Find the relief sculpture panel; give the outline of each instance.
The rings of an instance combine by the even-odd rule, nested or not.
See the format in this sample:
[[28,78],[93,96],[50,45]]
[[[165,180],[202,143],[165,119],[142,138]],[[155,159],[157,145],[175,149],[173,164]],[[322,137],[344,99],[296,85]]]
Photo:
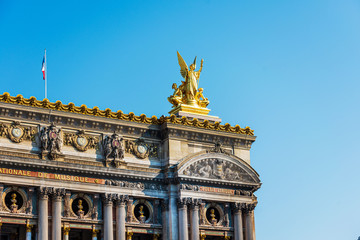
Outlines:
[[183,174],[188,176],[205,178],[225,180],[234,181],[243,181],[252,182],[253,180],[246,171],[237,165],[231,162],[222,159],[214,158],[206,158],[208,159],[203,159],[196,162],[192,164],[183,170]]

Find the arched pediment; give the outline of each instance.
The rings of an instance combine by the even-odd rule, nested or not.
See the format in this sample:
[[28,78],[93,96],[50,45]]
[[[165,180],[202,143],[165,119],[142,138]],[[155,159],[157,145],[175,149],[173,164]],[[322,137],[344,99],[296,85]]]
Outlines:
[[201,153],[195,154],[186,158],[178,164],[177,169],[177,178],[184,179],[196,181],[217,182],[223,182],[235,184],[254,185],[259,185],[260,181],[258,173],[248,164],[243,160],[234,155],[226,153],[203,152]]

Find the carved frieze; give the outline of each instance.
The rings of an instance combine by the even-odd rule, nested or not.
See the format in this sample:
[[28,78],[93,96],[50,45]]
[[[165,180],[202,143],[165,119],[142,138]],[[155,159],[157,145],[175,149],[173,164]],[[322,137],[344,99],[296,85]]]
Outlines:
[[97,149],[99,141],[99,138],[97,137],[86,135],[84,131],[83,130],[79,130],[76,134],[72,133],[64,133],[64,143],[65,145],[72,146],[79,151],[84,152],[88,150],[89,149]]
[[141,138],[136,141],[126,140],[125,141],[125,150],[127,153],[134,154],[137,158],[144,159],[148,157],[158,157],[158,145],[153,143],[147,143],[142,139]]
[[145,188],[145,184],[141,182],[131,182],[127,181],[113,180],[106,180],[105,183],[107,185],[119,186],[124,188],[128,188],[140,190],[144,190]]
[[63,143],[62,135],[62,131],[60,127],[56,127],[54,123],[50,123],[52,124],[48,127],[43,127],[40,132],[40,136],[41,151],[42,149],[41,156],[43,159],[46,154],[50,158],[48,159],[54,160],[61,156],[61,151]]
[[240,167],[231,162],[220,159],[214,158],[207,158],[198,161],[192,164],[183,170],[183,174],[189,176],[205,178],[226,180],[233,181],[248,181],[252,182],[253,181],[249,175]]
[[36,132],[34,127],[27,127],[21,126],[20,122],[14,121],[11,125],[3,124],[5,123],[0,123],[0,136],[3,137],[8,137],[11,141],[15,143],[19,143],[25,140],[33,141],[35,136]]

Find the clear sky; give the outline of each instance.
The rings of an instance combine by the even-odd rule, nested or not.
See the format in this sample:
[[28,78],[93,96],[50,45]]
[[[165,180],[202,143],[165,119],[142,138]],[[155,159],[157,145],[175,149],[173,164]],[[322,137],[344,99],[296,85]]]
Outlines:
[[204,60],[204,67],[199,86],[204,88],[204,95],[210,99],[210,114],[221,117],[223,121],[253,128],[258,137],[252,148],[252,164],[260,175],[263,185],[257,193],[259,203],[256,209],[256,231],[258,240],[325,240],[357,239],[360,234],[360,191],[359,182],[360,160],[360,115],[359,111],[360,93],[360,0],[312,0],[294,1],[288,0],[182,1],[0,1],[0,92],[8,92],[12,95],[34,96],[40,99],[44,98],[44,83],[42,79],[41,66],[44,48],[47,48],[48,66],[48,98],[52,101],[60,100],[64,103],[73,102],[77,105],[85,104],[89,107],[110,108],[115,111],[142,113],[159,116],[166,115],[170,108],[167,98],[172,92],[171,86],[173,82],[180,83],[181,79],[176,54],[177,49],[189,64],[196,55]]

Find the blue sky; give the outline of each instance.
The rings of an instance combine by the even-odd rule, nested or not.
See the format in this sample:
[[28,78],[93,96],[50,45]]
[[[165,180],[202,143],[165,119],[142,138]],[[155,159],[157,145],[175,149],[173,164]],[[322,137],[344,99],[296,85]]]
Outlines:
[[287,1],[283,0],[193,1],[64,1],[1,1],[0,2],[0,92],[8,92],[12,95],[34,96],[40,99],[44,98],[44,83],[40,69],[44,48],[47,48],[48,66],[48,98],[52,101],[60,100],[64,103],[73,102],[77,105],[85,104],[89,107],[107,108],[156,116],[166,115],[171,108],[166,98],[172,93],[171,86],[173,82],[180,83],[181,78],[176,55],[177,49],[188,63],[197,55],[199,59],[204,57],[204,66],[199,86],[204,88],[204,95],[210,99],[210,114],[221,117],[223,121],[253,128],[258,138],[252,149],[252,164],[260,175],[263,185],[257,193],[259,203],[256,209],[256,231],[258,240],[355,239],[360,235],[359,172],[360,166],[359,129],[360,115],[359,111],[360,43],[360,0],[319,0]]

